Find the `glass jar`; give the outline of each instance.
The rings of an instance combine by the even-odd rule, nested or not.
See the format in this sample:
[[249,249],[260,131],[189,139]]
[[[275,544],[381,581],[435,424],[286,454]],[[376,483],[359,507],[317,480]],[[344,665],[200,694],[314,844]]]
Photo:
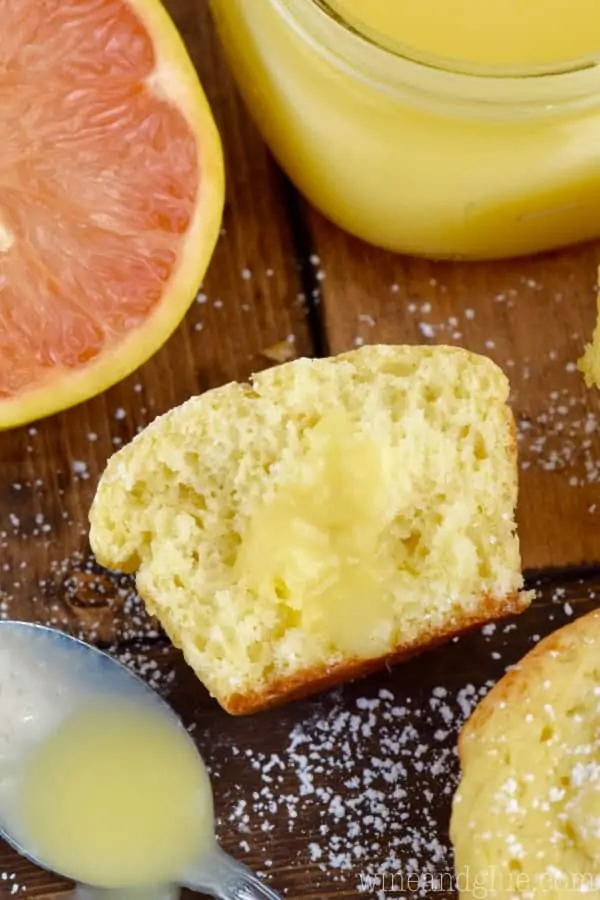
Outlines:
[[432,60],[421,62],[393,52],[352,29],[317,0],[211,0],[214,19],[237,84],[268,145],[290,178],[314,205],[341,227],[371,243],[399,252],[434,257],[491,258],[527,254],[600,236],[600,64],[590,62],[560,70],[520,73],[476,70],[449,71]]

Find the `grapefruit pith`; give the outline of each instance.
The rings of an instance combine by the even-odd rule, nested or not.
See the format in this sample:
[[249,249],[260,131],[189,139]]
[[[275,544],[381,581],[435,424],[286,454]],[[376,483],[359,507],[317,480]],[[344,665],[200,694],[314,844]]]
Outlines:
[[178,32],[157,0],[0,0],[0,349],[0,429],[32,421],[93,396],[132,372],[156,351],[181,321],[203,278],[219,232],[224,197],[222,152],[219,137],[206,99]]

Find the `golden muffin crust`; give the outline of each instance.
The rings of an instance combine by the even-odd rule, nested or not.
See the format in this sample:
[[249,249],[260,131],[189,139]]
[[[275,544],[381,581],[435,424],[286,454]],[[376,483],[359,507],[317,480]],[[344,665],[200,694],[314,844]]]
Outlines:
[[505,676],[482,701],[460,733],[459,748],[462,776],[453,806],[451,833],[461,896],[494,900],[564,900],[568,897],[600,898],[600,609],[573,622],[545,639]]

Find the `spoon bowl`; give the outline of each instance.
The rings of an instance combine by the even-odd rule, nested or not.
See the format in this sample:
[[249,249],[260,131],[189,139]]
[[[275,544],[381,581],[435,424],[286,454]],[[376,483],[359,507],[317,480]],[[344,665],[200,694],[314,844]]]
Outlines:
[[[95,702],[129,702],[145,704],[169,717],[175,727],[183,729],[181,721],[169,705],[148,685],[129,669],[105,653],[58,630],[26,622],[0,621],[0,835],[21,854],[42,868],[53,869],[28,843],[19,826],[16,788],[22,757],[45,739],[71,714],[83,708],[92,708]],[[189,867],[178,876],[176,885],[158,885],[149,893],[147,888],[120,890],[81,885],[76,891],[80,900],[135,900],[140,897],[162,900],[176,896],[179,885],[222,900],[280,900],[249,869],[226,854],[218,845],[216,838],[201,850],[193,867]],[[190,735],[185,731],[185,737],[198,753]],[[209,811],[212,817],[212,794]]]

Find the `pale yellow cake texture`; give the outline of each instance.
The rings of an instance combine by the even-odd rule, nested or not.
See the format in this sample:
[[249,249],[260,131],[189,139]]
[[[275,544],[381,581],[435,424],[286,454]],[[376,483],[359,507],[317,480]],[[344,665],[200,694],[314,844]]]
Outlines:
[[98,560],[107,567],[137,573],[138,591],[210,692],[232,713],[250,712],[355,676],[478,623],[520,610],[530,601],[522,586],[514,513],[517,496],[516,447],[506,376],[488,359],[456,348],[369,346],[331,359],[300,359],[259,373],[250,384],[233,383],[196,397],[158,419],[109,461],[91,510],[91,543]]
[[598,320],[593,334],[591,343],[586,345],[583,357],[579,360],[578,365],[584,376],[587,386],[591,387],[595,386],[600,388],[600,288],[599,290],[597,305],[598,311]]
[[462,777],[453,805],[451,828],[460,896],[493,900],[563,900],[570,897],[600,898],[600,609],[559,630],[538,645],[484,699],[462,731],[459,743]]

